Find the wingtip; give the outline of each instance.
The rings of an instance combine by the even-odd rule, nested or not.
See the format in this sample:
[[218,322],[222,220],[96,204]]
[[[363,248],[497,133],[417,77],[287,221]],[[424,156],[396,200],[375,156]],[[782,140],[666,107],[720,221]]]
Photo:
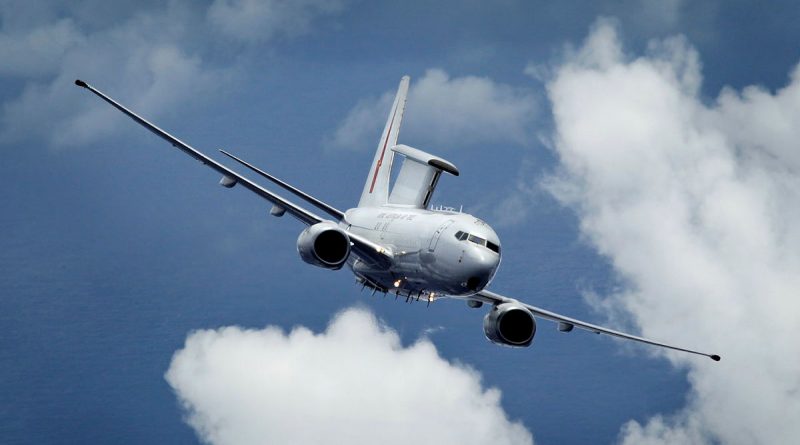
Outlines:
[[88,85],[83,81],[79,79],[76,79],[75,82],[76,85],[80,87],[87,88],[88,88]]
[[717,361],[717,362],[721,360],[721,357],[718,355],[713,355],[709,356],[712,360]]

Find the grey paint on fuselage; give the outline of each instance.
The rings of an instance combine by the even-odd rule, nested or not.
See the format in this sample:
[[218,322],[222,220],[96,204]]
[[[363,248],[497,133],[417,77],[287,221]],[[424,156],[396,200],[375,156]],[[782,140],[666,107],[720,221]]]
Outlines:
[[461,231],[481,237],[499,246],[499,238],[492,228],[480,219],[468,214],[450,211],[432,210],[394,206],[351,208],[340,223],[342,229],[365,237],[390,249],[394,256],[391,267],[387,269],[376,269],[358,259],[351,257],[348,262],[355,275],[365,280],[366,284],[384,291],[398,292],[402,294],[447,295],[459,296],[472,295],[486,287],[494,276],[501,260],[500,253],[467,240],[458,240],[454,234]]

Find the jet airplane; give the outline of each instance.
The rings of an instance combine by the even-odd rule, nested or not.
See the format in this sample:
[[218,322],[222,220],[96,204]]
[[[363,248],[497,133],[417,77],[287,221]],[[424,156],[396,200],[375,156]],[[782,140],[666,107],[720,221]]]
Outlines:
[[[301,207],[204,154],[148,121],[82,80],[74,81],[77,85],[90,91],[175,147],[221,174],[220,185],[229,188],[239,185],[271,203],[271,215],[278,217],[288,213],[307,226],[298,236],[297,249],[302,260],[317,267],[338,270],[346,265],[354,274],[356,281],[373,292],[392,293],[410,299],[432,302],[442,298],[464,299],[469,307],[478,308],[485,304],[490,307],[483,324],[485,336],[493,343],[513,347],[527,347],[532,343],[537,327],[536,318],[555,322],[559,332],[570,332],[576,327],[588,331],[703,356],[719,361],[721,356],[676,346],[621,332],[571,318],[498,294],[487,289],[501,261],[501,243],[495,231],[481,219],[451,208],[431,208],[431,198],[443,172],[457,177],[460,171],[451,162],[413,147],[397,143],[403,117],[410,78],[406,75],[401,81],[376,151],[357,207],[341,211],[231,154],[220,149],[224,155],[263,178],[317,208],[325,217]],[[396,154],[404,158],[398,174],[390,190],[390,175]]]

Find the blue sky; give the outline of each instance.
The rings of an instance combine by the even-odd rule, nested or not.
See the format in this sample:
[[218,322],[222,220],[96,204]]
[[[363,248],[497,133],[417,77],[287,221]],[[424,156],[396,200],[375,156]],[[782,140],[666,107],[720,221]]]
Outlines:
[[[800,96],[798,6],[792,2],[499,2],[234,1],[176,2],[0,2],[0,146],[5,189],[0,223],[0,433],[7,442],[198,443],[411,441],[541,443],[786,443],[800,438],[796,340],[800,334],[796,293],[800,286],[800,155]],[[243,190],[219,188],[217,176],[73,85],[75,77],[86,80],[208,154],[223,147],[343,210],[357,201],[394,89],[404,73],[413,76],[401,142],[442,156],[460,167],[461,177],[443,179],[433,201],[473,213],[491,223],[501,237],[505,257],[492,289],[568,315],[719,353],[723,362],[666,353],[578,332],[565,336],[543,321],[531,349],[498,348],[482,338],[482,311],[444,300],[429,307],[360,294],[350,275],[307,267],[296,254],[297,221],[269,217],[267,204]]]

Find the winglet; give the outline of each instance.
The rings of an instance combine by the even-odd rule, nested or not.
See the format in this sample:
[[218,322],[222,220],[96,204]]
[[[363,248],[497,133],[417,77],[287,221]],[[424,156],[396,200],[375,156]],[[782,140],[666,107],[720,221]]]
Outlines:
[[76,85],[80,87],[88,88],[88,85],[83,81],[79,79],[76,79],[75,82]]

